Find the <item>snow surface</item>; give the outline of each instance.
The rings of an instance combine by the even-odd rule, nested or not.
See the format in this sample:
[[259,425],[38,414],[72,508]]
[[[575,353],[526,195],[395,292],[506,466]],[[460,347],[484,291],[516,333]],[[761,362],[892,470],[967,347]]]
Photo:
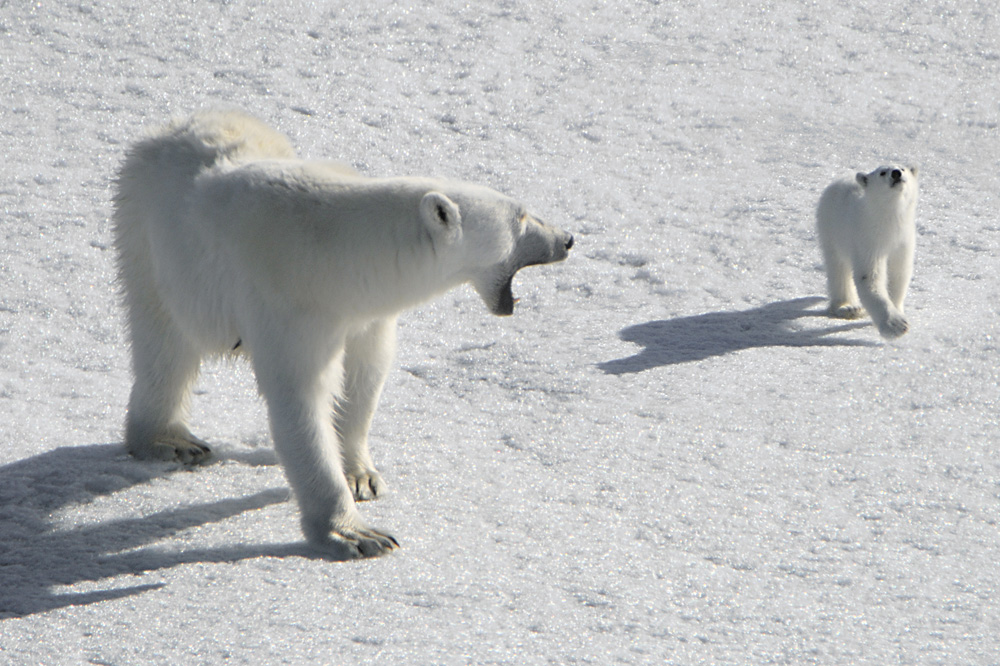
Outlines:
[[[992,1],[927,2],[441,1],[431,8],[403,3],[214,2],[130,3],[6,0],[0,7],[0,664],[299,664],[341,663],[1000,664],[1000,455],[998,448],[1000,20]],[[399,356],[373,427],[373,451],[391,493],[360,508],[367,520],[396,534],[404,548],[388,557],[355,563],[326,562],[306,552],[251,374],[241,363],[208,365],[197,387],[193,430],[217,445],[219,462],[196,471],[130,460],[121,447],[121,426],[131,377],[114,280],[109,221],[112,180],[126,145],[147,127],[215,101],[243,106],[289,135],[303,156],[339,158],[372,175],[432,174],[480,182],[514,195],[578,239],[568,263],[525,270],[514,285],[522,299],[514,318],[491,318],[470,288],[460,289],[401,317]],[[820,191],[834,176],[896,160],[921,166],[916,272],[908,304],[912,332],[885,345],[869,323],[827,319],[812,212]]]

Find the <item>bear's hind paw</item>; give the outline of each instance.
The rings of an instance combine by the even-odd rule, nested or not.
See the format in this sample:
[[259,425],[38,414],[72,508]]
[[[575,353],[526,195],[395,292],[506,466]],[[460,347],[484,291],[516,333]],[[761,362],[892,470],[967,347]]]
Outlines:
[[174,445],[174,459],[186,465],[196,465],[206,463],[212,461],[212,452],[210,447],[205,443],[199,440],[195,441],[185,440]]
[[861,318],[865,310],[859,305],[847,303],[836,306],[831,306],[830,311],[831,316],[838,318],[851,320]]
[[210,462],[212,458],[212,451],[207,443],[188,433],[164,435],[141,447],[130,447],[129,452],[136,458],[148,460],[160,460],[172,462],[178,462],[185,465],[197,465]]
[[896,339],[908,332],[909,328],[909,323],[905,316],[901,315],[890,315],[885,322],[879,324],[879,331],[882,336],[887,339]]

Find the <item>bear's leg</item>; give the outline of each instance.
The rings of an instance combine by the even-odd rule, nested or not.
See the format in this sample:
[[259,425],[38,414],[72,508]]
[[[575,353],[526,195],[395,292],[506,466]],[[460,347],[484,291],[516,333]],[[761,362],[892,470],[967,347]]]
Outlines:
[[896,338],[906,333],[909,327],[908,322],[903,314],[890,299],[887,287],[887,259],[882,257],[861,267],[856,267],[854,275],[858,294],[862,303],[883,337],[890,339]]
[[255,369],[260,389],[267,403],[275,449],[300,507],[302,529],[309,542],[331,552],[336,558],[347,559],[379,555],[398,547],[396,540],[386,533],[367,527],[359,515],[344,473],[337,435],[330,417],[331,396],[339,393],[342,369],[341,364],[342,344],[327,361],[316,363],[323,355],[313,353],[299,337],[295,349],[287,350],[277,345],[252,344]]
[[827,276],[828,294],[830,302],[830,315],[846,319],[855,319],[861,317],[862,311],[852,274],[850,261],[831,251],[825,251],[825,261]]
[[210,457],[210,450],[207,444],[190,433],[187,424],[190,388],[197,375],[200,363],[200,353],[184,337],[164,310],[156,304],[155,297],[150,296],[144,303],[127,302],[133,366],[135,379],[130,397],[125,430],[125,443],[129,452],[137,458],[146,459],[176,460],[185,463],[201,463]]
[[370,500],[385,492],[385,485],[372,460],[369,449],[368,434],[386,376],[391,366],[395,351],[396,319],[392,317],[373,322],[362,331],[349,337],[346,342],[344,360],[344,382],[342,396],[335,404],[335,427],[340,439],[345,476],[356,500]]
[[914,249],[913,243],[906,243],[890,255],[888,262],[888,291],[889,297],[899,311],[904,312],[904,303],[909,285],[912,277]]

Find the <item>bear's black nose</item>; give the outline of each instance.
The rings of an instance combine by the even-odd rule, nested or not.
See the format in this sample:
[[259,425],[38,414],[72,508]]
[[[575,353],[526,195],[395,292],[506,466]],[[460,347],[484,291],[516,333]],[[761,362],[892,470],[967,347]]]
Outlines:
[[891,172],[891,176],[894,181],[897,181],[901,179],[902,174],[900,170],[896,169],[895,169]]
[[574,239],[573,236],[569,236],[568,240],[565,243],[565,248],[567,251],[571,249],[572,248],[574,243]]

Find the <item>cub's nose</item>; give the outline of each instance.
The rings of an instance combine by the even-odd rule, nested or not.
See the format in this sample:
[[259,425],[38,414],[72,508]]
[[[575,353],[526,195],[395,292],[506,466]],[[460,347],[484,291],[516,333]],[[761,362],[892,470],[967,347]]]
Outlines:
[[570,250],[573,247],[574,243],[574,239],[572,235],[570,235],[566,241],[564,246],[566,251]]
[[893,181],[899,181],[901,178],[902,174],[900,170],[898,169],[894,169],[891,173],[891,177]]

